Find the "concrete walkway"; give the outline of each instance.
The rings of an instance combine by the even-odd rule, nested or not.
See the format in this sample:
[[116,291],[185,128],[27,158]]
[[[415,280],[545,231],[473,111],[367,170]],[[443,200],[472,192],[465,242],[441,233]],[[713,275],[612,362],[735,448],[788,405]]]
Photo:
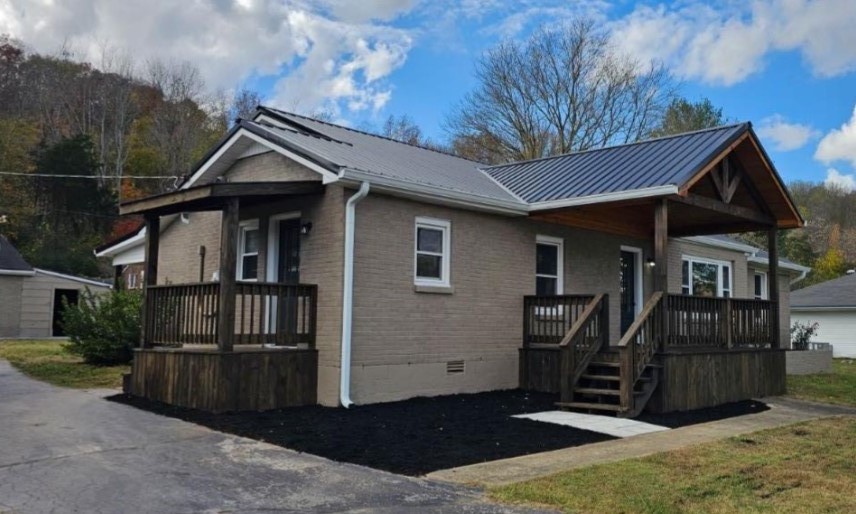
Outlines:
[[425,512],[480,513],[517,512],[523,511],[484,502],[480,491],[465,487],[400,476],[355,465],[344,464],[231,435],[104,400],[102,396],[116,391],[83,391],[59,388],[27,378],[0,359],[0,512],[20,513],[77,512],[85,513],[298,512]]
[[839,415],[856,415],[856,409],[796,400],[787,398],[769,398],[764,400],[771,408],[764,412],[669,430],[587,445],[438,471],[428,474],[427,478],[457,483],[484,486],[501,485],[533,479],[576,468],[628,459],[681,448],[766,429],[774,428],[810,420]]

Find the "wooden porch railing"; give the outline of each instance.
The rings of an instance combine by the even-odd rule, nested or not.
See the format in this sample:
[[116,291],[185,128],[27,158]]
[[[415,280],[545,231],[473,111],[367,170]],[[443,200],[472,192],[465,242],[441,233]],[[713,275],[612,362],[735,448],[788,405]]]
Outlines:
[[589,365],[594,357],[608,342],[609,329],[608,318],[608,296],[604,294],[598,294],[589,302],[559,344],[560,354],[560,396],[562,402],[571,402],[573,398],[573,390],[580,377]]
[[524,296],[523,347],[541,344],[558,345],[565,337],[573,325],[593,299],[594,295],[556,295],[552,296]]
[[629,412],[634,410],[634,389],[637,382],[641,377],[646,368],[652,361],[655,354],[661,349],[664,332],[664,299],[667,295],[661,292],[656,292],[650,297],[637,317],[619,342],[620,362],[620,374],[621,378],[619,396],[620,406],[623,412]]
[[721,298],[715,298],[669,294],[664,298],[666,306],[664,312],[665,346],[669,348],[759,348],[774,347],[776,343],[777,318],[776,303],[768,300]]
[[[314,345],[316,331],[317,285],[293,285],[274,283],[253,283],[243,282],[236,284],[236,307],[233,313],[235,324],[234,343],[239,344]],[[158,346],[178,346],[189,344],[213,345],[217,343],[218,329],[218,301],[220,290],[220,283],[202,283],[198,284],[162,285],[148,286],[145,301],[146,314],[143,337],[147,345]]]

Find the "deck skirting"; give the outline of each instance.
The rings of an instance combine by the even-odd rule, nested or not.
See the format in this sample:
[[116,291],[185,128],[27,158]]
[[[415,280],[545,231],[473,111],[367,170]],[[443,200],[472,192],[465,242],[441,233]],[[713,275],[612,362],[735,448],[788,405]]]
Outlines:
[[314,349],[280,349],[276,348],[226,352],[191,349],[135,349],[130,381],[130,394],[169,404],[212,412],[243,411],[260,411],[295,406],[317,404],[318,352]]

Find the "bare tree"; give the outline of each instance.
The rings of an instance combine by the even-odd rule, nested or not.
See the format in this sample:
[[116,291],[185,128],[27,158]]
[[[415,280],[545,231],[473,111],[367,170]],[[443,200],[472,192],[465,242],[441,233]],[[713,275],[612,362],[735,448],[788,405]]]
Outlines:
[[415,123],[411,117],[405,114],[400,116],[391,115],[386,119],[380,132],[382,136],[412,145],[423,145],[426,141],[419,126]]
[[[476,65],[477,88],[468,94],[447,120],[446,127],[451,137],[453,147],[476,150],[475,154],[463,156],[494,162],[530,159],[639,140],[649,134],[658,123],[674,89],[671,78],[663,66],[655,63],[644,65],[617,51],[609,42],[608,34],[596,28],[591,20],[578,20],[558,29],[542,28],[524,42],[506,41],[486,53]],[[473,149],[473,144],[486,146]]]

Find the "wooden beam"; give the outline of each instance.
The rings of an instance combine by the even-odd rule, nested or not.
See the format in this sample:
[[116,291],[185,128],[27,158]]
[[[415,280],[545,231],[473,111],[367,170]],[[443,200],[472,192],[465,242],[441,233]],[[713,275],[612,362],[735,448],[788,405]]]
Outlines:
[[778,230],[774,227],[767,231],[768,239],[768,256],[769,260],[767,281],[768,281],[768,299],[773,302],[771,325],[772,337],[771,348],[781,348],[780,319],[780,304],[778,278],[779,265],[778,248]]
[[152,323],[154,320],[153,316],[147,307],[149,300],[149,286],[157,285],[158,271],[160,220],[159,216],[146,216],[145,221],[146,236],[145,243],[143,290],[144,299],[141,314],[141,320],[142,330],[140,344],[141,348],[151,347]]
[[696,236],[718,234],[729,234],[768,230],[770,226],[747,222],[737,222],[725,224],[721,223],[686,226],[674,226],[670,227],[670,236],[676,237]]
[[290,182],[280,181],[278,182],[222,183],[210,184],[152,196],[124,203],[120,207],[120,215],[148,213],[149,212],[163,215],[186,211],[203,210],[220,210],[229,197],[260,197],[282,195],[293,195],[314,194],[322,192],[324,187],[320,181],[302,181]]
[[220,249],[219,292],[217,328],[217,341],[219,352],[232,352],[235,332],[236,285],[238,233],[239,229],[239,211],[240,203],[237,197],[228,198],[222,215]]
[[728,204],[718,200],[704,196],[692,193],[687,193],[686,196],[676,196],[674,200],[684,204],[747,220],[772,227],[775,223],[775,219],[761,212],[742,206]]
[[666,293],[668,290],[668,200],[662,198],[655,207],[654,224],[655,278],[654,290]]
[[682,194],[687,192],[690,188],[702,178],[723,159],[750,136],[748,130],[733,143],[723,150],[706,165],[694,174],[692,178],[683,185],[680,190]]

